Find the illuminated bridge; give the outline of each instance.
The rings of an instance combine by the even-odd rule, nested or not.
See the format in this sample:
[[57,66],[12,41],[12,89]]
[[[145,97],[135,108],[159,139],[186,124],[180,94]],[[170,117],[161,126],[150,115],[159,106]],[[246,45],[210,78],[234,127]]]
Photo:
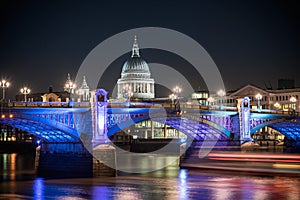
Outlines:
[[[147,120],[159,121],[179,130],[189,136],[199,139],[203,139],[207,137],[216,138],[238,139],[240,129],[238,112],[234,107],[226,110],[209,110],[205,107],[200,107],[190,106],[182,104],[181,109],[181,113],[172,113],[173,110],[168,107],[147,103],[132,103],[128,105],[124,103],[108,103],[106,110],[106,120],[102,112],[102,117],[106,122],[107,131],[106,132],[108,137],[125,128],[136,123]],[[92,124],[96,117],[92,115],[92,109],[89,103],[74,103],[73,107],[68,107],[68,105],[63,103],[46,103],[44,102],[39,105],[35,102],[15,102],[13,107],[3,108],[0,123],[4,124],[32,133],[46,143],[81,143],[80,136],[91,137],[96,134]],[[288,137],[297,141],[300,140],[299,136],[300,129],[297,118],[289,113],[279,113],[267,111],[257,112],[252,111],[250,121],[250,130],[251,134],[260,129],[266,126],[272,127]]]
[[[94,103],[72,103],[74,104],[47,102],[16,102],[1,108],[1,116],[0,123],[20,129],[32,134],[39,138],[41,142],[41,155],[49,155],[44,157],[40,156],[40,163],[45,166],[45,170],[50,168],[54,170],[61,165],[66,166],[69,154],[79,154],[78,159],[73,159],[67,169],[72,171],[72,167],[76,172],[75,163],[82,162],[82,157],[86,157],[89,160],[93,159],[90,154],[98,146],[109,141],[108,137],[129,126],[142,121],[149,120],[160,122],[168,125],[180,131],[185,134],[190,138],[200,141],[217,141],[225,145],[228,141],[239,140],[243,143],[251,140],[251,135],[258,130],[266,126],[269,126],[283,134],[298,145],[300,141],[300,126],[298,113],[278,112],[270,110],[263,110],[259,112],[250,109],[246,112],[247,108],[242,107],[241,109],[223,107],[222,109],[215,109],[186,104],[182,104],[180,110],[176,110],[170,105],[166,105],[147,103],[111,103],[94,101]],[[90,164],[83,164],[81,168],[92,171]],[[65,155],[64,159],[57,159],[53,154]],[[55,160],[54,164],[49,164],[51,159]],[[97,95],[94,99],[98,99]],[[89,161],[85,163],[92,163]]]

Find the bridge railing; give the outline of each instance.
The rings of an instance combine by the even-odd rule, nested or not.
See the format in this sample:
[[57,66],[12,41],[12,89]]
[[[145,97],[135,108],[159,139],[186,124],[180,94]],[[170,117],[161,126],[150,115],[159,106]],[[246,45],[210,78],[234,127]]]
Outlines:
[[251,109],[251,112],[254,113],[258,113],[271,114],[286,115],[296,116],[300,116],[300,112],[298,112],[292,109],[288,110],[279,110],[263,109],[260,110],[256,109]]
[[[206,110],[214,110],[233,111],[237,111],[237,107],[219,106],[205,106],[201,105],[184,103],[180,103],[179,106],[171,103],[163,103],[143,102],[108,102],[108,107],[115,108],[148,108],[163,108],[171,110],[176,108],[177,110],[184,109]],[[90,102],[72,102],[74,101],[66,102],[41,102],[39,101],[35,102],[13,101],[12,102],[6,103],[2,103],[2,107],[31,107],[29,108],[36,107],[53,107],[57,108],[62,107],[62,108],[75,107],[91,107]]]
[[[178,106],[172,103],[168,103],[142,102],[108,102],[108,107],[115,108],[121,108],[125,107],[134,108],[152,108],[150,107],[159,108],[164,108],[170,111],[175,109],[179,110],[188,109],[200,110],[231,111],[238,111],[237,107],[233,107],[216,105],[207,106],[194,104],[184,103],[180,103]],[[90,102],[75,102],[71,101],[69,102],[31,102],[17,101],[13,101],[8,103],[3,103],[2,101],[1,107],[30,107],[28,108],[37,107],[52,107],[59,108],[80,107],[91,107]],[[291,109],[289,110],[279,110],[263,109],[257,110],[259,109],[251,109],[252,114],[253,113],[276,114],[283,115],[300,116],[300,112],[296,112],[296,111]]]
[[126,107],[135,108],[144,107],[142,108],[148,107],[161,108],[159,107],[168,108],[174,108],[176,107],[182,109],[191,109],[210,110],[220,110],[237,111],[237,108],[235,107],[223,106],[206,106],[197,104],[181,103],[177,105],[176,105],[173,103],[167,103],[139,102],[109,102],[108,105],[108,107],[115,108],[119,108]]
[[37,107],[51,107],[60,108],[77,107],[90,107],[90,102],[26,102],[14,101],[5,104],[4,107],[24,107],[22,108],[26,107],[30,108]]

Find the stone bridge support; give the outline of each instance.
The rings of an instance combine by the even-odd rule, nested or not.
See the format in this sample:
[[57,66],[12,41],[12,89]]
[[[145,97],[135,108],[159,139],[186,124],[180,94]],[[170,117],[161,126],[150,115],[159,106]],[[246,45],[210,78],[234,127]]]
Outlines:
[[82,143],[43,143],[37,147],[36,156],[36,164],[37,174],[46,177],[58,177],[61,175],[64,177],[92,177],[92,163],[93,157],[86,149]]
[[99,177],[116,176],[117,174],[117,156],[115,147],[111,146],[113,145],[105,144],[101,144],[93,149],[93,176],[95,177]]
[[[91,102],[92,124],[91,122],[92,128],[92,143],[93,147],[92,151],[93,163],[93,168],[92,172],[94,177],[111,176],[116,176],[117,172],[116,150],[113,146],[109,145],[110,140],[108,139],[107,132],[108,134],[107,125],[107,93],[104,89],[100,89],[92,93],[93,98],[91,98],[92,102]],[[99,101],[99,97],[104,100],[101,102]]]

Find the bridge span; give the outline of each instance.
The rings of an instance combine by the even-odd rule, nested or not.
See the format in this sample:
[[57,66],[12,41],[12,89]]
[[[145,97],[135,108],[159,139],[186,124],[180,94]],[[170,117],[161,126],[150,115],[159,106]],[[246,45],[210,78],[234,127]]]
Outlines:
[[[299,113],[284,112],[280,112],[272,110],[262,110],[259,112],[253,109],[249,109],[249,116],[245,125],[240,109],[231,107],[210,107],[181,103],[179,109],[172,104],[143,103],[139,102],[126,102],[122,103],[102,102],[95,101],[93,102],[84,102],[80,103],[76,102],[13,102],[9,104],[2,105],[0,123],[22,130],[35,135],[40,141],[40,154],[39,167],[40,171],[57,171],[67,169],[74,172],[88,171],[95,174],[95,170],[110,171],[116,172],[111,169],[105,169],[100,161],[94,158],[96,154],[103,154],[98,147],[109,142],[109,137],[114,134],[127,127],[146,120],[156,121],[169,126],[180,131],[192,140],[199,141],[203,146],[203,141],[215,141],[220,143],[226,145],[232,141],[240,141],[240,144],[244,142],[251,141],[251,135],[265,126],[269,126],[283,134],[288,139],[299,145],[300,139],[300,132]],[[105,159],[109,159],[115,155],[111,149],[106,149],[104,154],[106,155]],[[242,123],[250,130],[247,132]]]

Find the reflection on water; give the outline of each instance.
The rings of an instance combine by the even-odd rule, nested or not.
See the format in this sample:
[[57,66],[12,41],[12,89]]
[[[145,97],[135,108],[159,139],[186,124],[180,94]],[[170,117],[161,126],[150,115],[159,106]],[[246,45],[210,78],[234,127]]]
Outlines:
[[44,180],[41,178],[37,178],[34,180],[33,189],[33,196],[35,200],[40,200],[44,199],[44,192],[43,194],[44,188]]
[[294,177],[272,176],[265,177],[224,173],[222,174],[217,171],[211,171],[179,169],[176,164],[167,167],[167,168],[149,173],[139,174],[124,174],[120,176],[111,178],[94,178],[72,179],[52,179],[35,178],[34,173],[34,157],[29,155],[7,154],[0,154],[1,168],[0,199],[94,199],[177,199],[269,199],[288,199],[295,200],[299,199],[300,193],[300,178]]
[[9,180],[15,180],[16,178],[16,160],[17,154],[15,153],[11,154],[3,154],[2,158],[1,156],[2,175],[2,179],[4,180],[8,179]]
[[32,179],[35,177],[34,166],[34,160],[35,156],[30,154],[23,154],[12,153],[8,154],[0,154],[0,181],[5,181],[9,180],[11,181],[28,179]]

